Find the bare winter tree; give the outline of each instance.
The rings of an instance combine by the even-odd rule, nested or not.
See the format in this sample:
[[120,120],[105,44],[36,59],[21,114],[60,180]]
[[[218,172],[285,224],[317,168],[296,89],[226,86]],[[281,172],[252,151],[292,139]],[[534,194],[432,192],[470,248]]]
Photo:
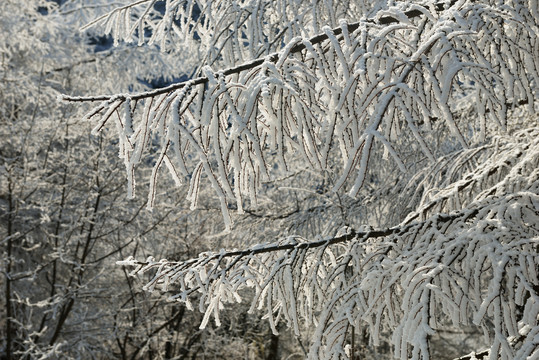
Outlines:
[[[187,200],[193,209],[216,206],[221,210],[225,235],[240,240],[241,249],[207,252],[186,260],[127,259],[119,264],[133,267],[132,274],[151,274],[145,290],[169,293],[169,299],[204,312],[201,327],[205,328],[212,317],[218,326],[223,306],[249,298],[251,312],[262,311],[276,334],[278,322],[284,321],[299,338],[311,326],[308,354],[313,359],[353,358],[360,350],[355,342],[360,329],[368,329],[368,341],[375,346],[388,338],[396,358],[428,359],[433,353],[433,338],[445,329],[482,328],[489,350],[470,357],[521,359],[538,357],[539,315],[539,178],[539,146],[535,98],[539,79],[539,13],[536,0],[486,1],[401,2],[279,1],[166,1],[164,5],[150,0],[128,3],[94,20],[88,27],[101,25],[118,40],[156,43],[165,51],[192,47],[198,65],[188,69],[188,80],[146,92],[83,97],[63,96],[62,100],[74,102],[100,102],[86,116],[96,120],[94,134],[111,125],[117,130],[120,151],[127,173],[129,196],[135,196],[135,169],[145,159],[155,162],[149,178],[148,209],[153,207],[159,190],[158,179],[162,167],[179,186],[187,186]],[[275,231],[277,224],[286,224],[283,230]]]

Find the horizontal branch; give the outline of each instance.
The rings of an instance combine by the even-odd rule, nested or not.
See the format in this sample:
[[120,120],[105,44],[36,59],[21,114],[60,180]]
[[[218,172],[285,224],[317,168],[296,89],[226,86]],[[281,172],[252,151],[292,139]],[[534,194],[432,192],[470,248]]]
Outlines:
[[[421,222],[412,223],[405,226],[397,226],[385,229],[374,230],[359,232],[354,230],[341,236],[310,242],[280,244],[276,244],[265,246],[259,244],[251,248],[244,250],[223,251],[202,257],[206,262],[229,257],[241,257],[280,251],[293,250],[303,250],[310,249],[347,242],[356,239],[366,240],[384,237],[395,234],[402,234],[407,232],[414,227],[421,226],[432,220],[432,218]],[[463,217],[466,219],[476,216],[479,211],[478,209],[468,209],[450,214],[440,214],[436,216],[437,221],[443,223],[456,220]],[[150,262],[144,262],[136,261],[132,259],[117,262],[118,265],[145,266],[150,265]],[[165,262],[169,265],[196,263],[202,258],[198,258],[185,261],[173,262]]]
[[[139,100],[165,94],[189,86],[194,86],[208,82],[208,77],[204,76],[190,80],[172,84],[168,86],[150,91],[131,95],[122,94],[112,95],[84,96],[74,96],[64,95],[60,96],[60,100],[71,102],[113,101],[130,99],[133,100]],[[280,52],[276,52],[263,58],[259,58],[232,68],[227,69],[221,72],[225,76],[236,74],[258,67],[267,61],[275,63],[279,60]],[[381,25],[386,25],[401,22],[393,16],[382,16],[376,19],[368,19],[346,25],[349,33],[357,30],[362,23],[371,23]],[[313,45],[321,43],[329,38],[327,34],[323,33],[310,38],[308,41]],[[409,19],[418,17],[424,14],[420,10],[415,9],[404,12],[404,15]],[[305,45],[303,43],[294,45],[291,49],[289,53],[297,53],[306,49]],[[446,2],[441,2],[433,5],[437,12],[446,9]],[[336,36],[342,34],[342,27],[331,29]],[[453,6],[457,0],[451,0],[447,8]]]

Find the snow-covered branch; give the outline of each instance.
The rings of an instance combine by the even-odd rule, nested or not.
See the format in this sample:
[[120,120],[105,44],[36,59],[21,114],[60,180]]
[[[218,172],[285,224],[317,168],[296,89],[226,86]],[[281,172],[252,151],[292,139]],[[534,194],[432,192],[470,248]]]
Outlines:
[[[134,169],[148,147],[149,139],[155,136],[161,141],[151,185],[155,189],[159,167],[164,164],[177,184],[188,181],[190,206],[196,208],[200,186],[205,180],[211,185],[220,204],[226,227],[230,229],[229,203],[233,201],[240,214],[245,206],[254,206],[260,181],[288,173],[288,164],[299,159],[309,168],[339,174],[333,190],[348,189],[350,195],[355,196],[364,183],[373,152],[381,151],[404,172],[408,167],[400,152],[398,141],[404,134],[412,138],[427,158],[434,162],[437,154],[428,141],[433,118],[442,120],[448,136],[463,147],[468,147],[467,127],[477,127],[483,140],[493,128],[506,129],[508,104],[528,103],[530,110],[535,96],[533,89],[538,80],[536,20],[522,5],[514,8],[460,0],[446,9],[435,3],[425,6],[403,4],[378,13],[374,21],[366,20],[351,24],[343,20],[337,28],[324,27],[322,33],[312,38],[296,37],[277,53],[221,71],[205,68],[203,77],[140,94],[88,97],[63,97],[71,101],[104,100],[86,116],[100,118],[94,130],[99,132],[109,121],[115,121],[120,140],[120,155],[125,161],[131,196],[135,189]],[[461,123],[458,114],[465,103],[479,114],[477,124]],[[150,190],[148,205],[152,207],[155,192]]]
[[[384,229],[363,231],[358,231],[349,228],[345,229],[345,234],[335,237],[313,241],[309,241],[293,236],[278,243],[260,244],[248,249],[242,250],[231,250],[214,253],[202,253],[200,258],[183,261],[167,261],[165,258],[157,262],[151,257],[145,261],[138,261],[132,257],[118,262],[119,265],[130,266],[134,266],[137,268],[132,273],[145,272],[151,269],[164,266],[168,268],[183,267],[187,266],[191,267],[200,264],[207,264],[215,261],[220,262],[224,259],[232,257],[236,259],[240,259],[249,256],[257,255],[282,251],[290,251],[294,252],[328,246],[346,242],[358,240],[364,242],[378,238],[382,238],[397,234],[403,235],[417,227],[417,223],[411,224]],[[477,210],[468,210],[462,213],[442,214],[438,216],[438,222],[450,222],[464,217],[465,219],[474,217],[477,214]],[[160,276],[154,278],[150,285],[162,282],[164,277],[169,277],[168,272],[162,269]]]
[[[151,291],[159,289],[170,294],[169,299],[186,303],[192,309],[197,301],[199,310],[205,314],[202,327],[206,326],[212,315],[218,325],[220,312],[227,303],[241,302],[248,288],[254,290],[250,311],[263,311],[276,333],[276,323],[282,319],[299,335],[302,322],[317,329],[310,351],[310,358],[321,359],[345,356],[346,335],[350,326],[368,325],[372,343],[377,345],[381,332],[392,329],[396,358],[407,359],[410,354],[416,359],[429,355],[428,339],[439,329],[474,324],[483,328],[492,345],[489,352],[505,359],[524,358],[536,352],[535,336],[539,331],[539,294],[537,290],[538,277],[539,217],[539,138],[536,128],[517,131],[514,135],[499,138],[496,147],[479,147],[475,153],[485,152],[479,167],[459,177],[465,179],[449,183],[436,194],[438,212],[419,222],[410,221],[427,214],[422,206],[399,226],[381,230],[357,231],[346,229],[335,237],[309,240],[291,236],[273,244],[262,244],[246,249],[204,253],[197,258],[183,261],[153,260],[140,261],[130,258],[119,264],[134,267],[132,274],[152,274],[144,289]],[[452,168],[462,168],[470,158],[470,150],[463,149]],[[447,198],[461,196],[461,206],[453,212]],[[505,170],[499,169],[501,163],[507,164]]]
[[[134,273],[154,273],[146,288],[151,291],[156,287],[175,293],[170,299],[184,302],[193,308],[192,301],[198,301],[199,310],[205,313],[203,328],[212,315],[219,325],[219,313],[226,303],[241,302],[243,290],[248,287],[256,290],[250,311],[264,310],[275,332],[277,321],[282,318],[299,334],[299,322],[318,326],[310,358],[330,358],[338,354],[343,355],[346,331],[331,339],[335,326],[342,322],[355,326],[365,323],[369,325],[374,345],[378,343],[378,334],[387,328],[396,328],[393,339],[397,357],[407,359],[409,349],[413,349],[414,359],[428,353],[427,339],[440,327],[447,326],[447,320],[456,326],[473,322],[495,338],[492,351],[511,359],[517,354],[531,355],[537,323],[539,297],[533,285],[537,280],[537,258],[535,254],[539,229],[531,226],[525,234],[513,214],[524,214],[523,222],[539,224],[539,196],[529,193],[519,193],[500,200],[489,199],[476,208],[447,216],[435,216],[423,222],[392,230],[393,234],[382,238],[382,232],[369,232],[359,239],[348,234],[334,239],[309,242],[293,239],[274,245],[256,247],[249,250],[204,254],[197,259],[180,262],[155,261],[139,262],[129,259],[122,265],[135,265]],[[501,334],[512,336],[527,336],[521,349],[513,349]],[[522,309],[522,316],[509,323],[504,321],[517,307]],[[335,241],[350,239],[347,243],[336,246]],[[515,281],[514,286],[503,285],[508,281]],[[485,292],[485,281],[490,291]],[[504,211],[498,212],[502,203]]]
[[[153,97],[164,94],[168,94],[183,87],[197,85],[209,82],[209,77],[203,76],[187,81],[183,81],[172,84],[166,87],[136,94],[124,94],[89,96],[76,96],[62,95],[59,99],[69,102],[84,102],[126,100],[140,100]],[[280,59],[280,52],[276,52],[263,58],[255,59],[237,66],[220,71],[219,75],[229,76],[250,70],[261,65],[267,61],[275,63]],[[362,22],[383,25],[401,22],[396,17],[389,15],[384,15],[373,19],[368,19],[346,25],[348,34],[358,30]],[[424,15],[423,9],[414,9],[406,11],[400,15],[410,19]],[[313,45],[319,44],[329,39],[327,33],[323,33],[306,40]],[[289,52],[291,54],[301,52],[306,50],[306,45],[302,43],[298,43],[291,48]],[[114,9],[113,13],[145,3],[149,3],[149,0],[145,0]],[[90,23],[85,28],[93,26],[111,15],[106,14]],[[335,36],[341,35],[343,31],[342,25],[331,30]],[[442,11],[446,7],[446,3],[437,3],[434,6],[437,11]],[[453,6],[457,0],[452,0],[447,6]],[[217,72],[212,75],[216,76]]]

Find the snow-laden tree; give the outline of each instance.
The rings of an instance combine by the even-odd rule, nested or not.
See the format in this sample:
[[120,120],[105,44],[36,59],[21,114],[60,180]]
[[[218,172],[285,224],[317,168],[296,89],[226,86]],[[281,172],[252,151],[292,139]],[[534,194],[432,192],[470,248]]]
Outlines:
[[236,249],[202,253],[197,257],[183,260],[127,259],[119,264],[134,267],[132,274],[151,274],[145,290],[168,292],[169,299],[204,312],[201,328],[213,318],[218,326],[222,309],[248,298],[251,312],[262,312],[276,334],[278,321],[284,321],[298,337],[311,327],[308,355],[312,358],[354,357],[358,329],[366,329],[372,345],[389,338],[395,358],[430,358],[433,338],[445,329],[461,329],[468,325],[482,328],[489,349],[473,356],[508,359],[538,356],[539,317],[539,226],[538,131],[535,110],[539,71],[539,11],[535,0],[487,1],[458,0],[437,2],[243,1],[146,1],[128,2],[89,23],[88,28],[102,26],[119,41],[156,44],[167,54],[184,48],[195,62],[177,70],[189,79],[150,91],[82,97],[64,95],[63,101],[100,102],[89,111],[87,118],[96,119],[94,134],[109,126],[116,129],[127,174],[129,196],[135,196],[136,167],[147,160],[154,163],[149,179],[148,208],[155,207],[161,171],[168,174],[178,186],[188,188],[186,199],[193,209],[221,209],[224,231],[215,237],[235,239]]

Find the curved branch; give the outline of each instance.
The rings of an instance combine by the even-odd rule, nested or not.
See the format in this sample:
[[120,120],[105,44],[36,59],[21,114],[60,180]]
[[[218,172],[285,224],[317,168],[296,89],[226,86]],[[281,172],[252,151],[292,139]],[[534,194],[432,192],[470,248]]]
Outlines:
[[[131,266],[138,266],[138,268],[132,272],[137,272],[140,268],[148,266],[158,266],[165,263],[169,266],[185,266],[202,261],[207,262],[214,260],[232,257],[241,257],[281,251],[294,250],[304,250],[317,248],[346,242],[358,239],[360,239],[364,242],[370,239],[381,238],[396,234],[404,234],[414,228],[420,227],[433,221],[430,219],[420,222],[416,222],[402,226],[397,226],[385,229],[372,230],[366,231],[358,231],[352,230],[346,234],[332,238],[303,243],[294,242],[283,244],[278,244],[272,243],[266,246],[258,245],[245,250],[236,250],[207,253],[201,257],[184,261],[172,262],[164,260],[158,262],[146,261],[135,261],[133,257],[117,262],[118,265]],[[438,222],[442,223],[451,222],[457,219],[462,218],[466,220],[475,216],[480,211],[477,209],[467,209],[451,214],[441,214],[437,216]]]
[[[166,87],[131,95],[122,94],[114,95],[86,96],[77,96],[61,95],[59,100],[73,102],[113,101],[130,99],[133,100],[139,100],[165,94],[189,86],[193,86],[206,83],[210,80],[207,76],[203,76],[194,79],[172,84]],[[269,55],[264,58],[259,58],[242,64],[232,68],[226,69],[221,72],[225,76],[227,76],[240,73],[257,67],[268,61],[269,62],[275,63],[280,59],[281,52],[277,52]],[[363,20],[347,25],[347,29],[349,33],[357,30],[363,22],[381,25],[387,25],[401,22],[393,16],[386,15],[378,18]],[[323,42],[329,38],[328,33],[322,33],[308,39],[311,44],[315,45]],[[409,19],[418,17],[425,14],[417,9],[412,9],[403,13]],[[442,11],[454,5],[457,0],[452,0],[447,7],[445,2],[436,3],[434,6],[436,11]],[[289,53],[296,53],[304,51],[307,47],[302,43],[298,43],[292,47]],[[331,30],[335,36],[341,35],[343,30],[340,26]]]

